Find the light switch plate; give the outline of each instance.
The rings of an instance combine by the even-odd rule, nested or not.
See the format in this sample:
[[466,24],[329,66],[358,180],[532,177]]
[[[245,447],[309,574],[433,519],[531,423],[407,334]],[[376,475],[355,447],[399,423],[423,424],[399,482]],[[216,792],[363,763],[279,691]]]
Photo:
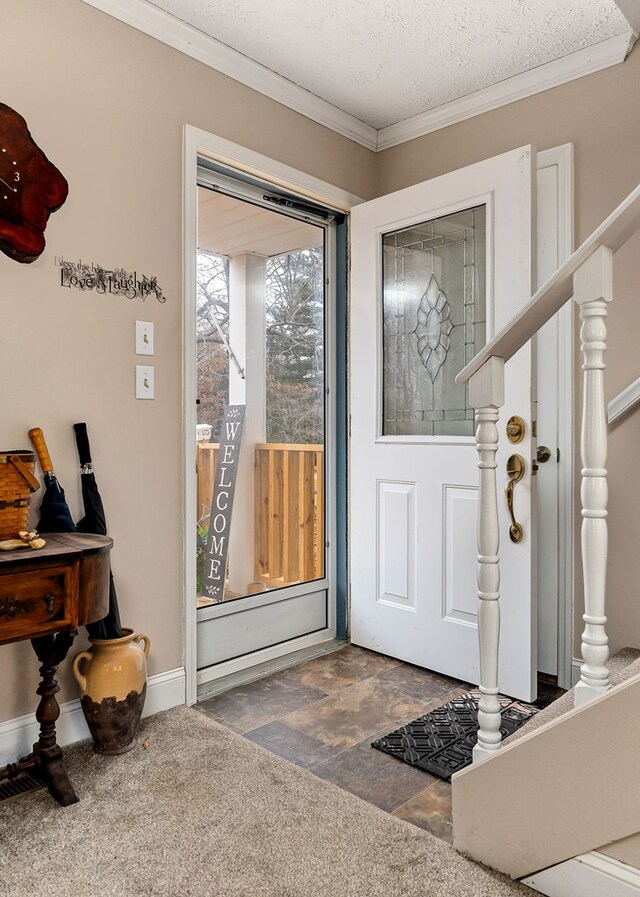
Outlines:
[[136,365],[136,399],[154,399],[154,366]]
[[135,350],[137,355],[154,355],[154,326],[153,322],[135,321]]

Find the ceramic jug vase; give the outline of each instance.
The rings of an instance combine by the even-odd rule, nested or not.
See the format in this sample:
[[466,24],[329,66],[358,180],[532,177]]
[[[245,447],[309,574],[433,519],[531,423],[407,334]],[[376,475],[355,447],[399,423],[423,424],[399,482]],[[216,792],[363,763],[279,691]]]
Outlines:
[[94,742],[94,750],[101,754],[112,755],[125,753],[135,746],[135,737],[143,709],[146,693],[146,658],[149,652],[150,642],[148,636],[123,628],[121,638],[102,640],[91,640],[92,650],[81,652],[75,656],[72,669],[82,693],[81,706]]

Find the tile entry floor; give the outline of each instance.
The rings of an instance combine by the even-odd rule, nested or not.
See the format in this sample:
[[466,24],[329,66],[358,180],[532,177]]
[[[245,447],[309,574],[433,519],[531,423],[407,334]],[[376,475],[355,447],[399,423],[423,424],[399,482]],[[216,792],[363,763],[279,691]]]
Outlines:
[[[452,835],[450,784],[372,748],[372,741],[469,690],[472,685],[348,644],[341,649],[220,694],[200,703],[198,707],[218,722],[248,739],[394,815],[418,826],[451,843]],[[561,690],[541,686],[541,692],[557,698]]]
[[450,842],[452,838],[450,785],[427,773],[407,765],[370,747],[372,741],[468,690],[468,684],[353,646],[349,646],[228,691],[202,702],[198,706],[214,719],[235,732],[390,813],[417,825]]

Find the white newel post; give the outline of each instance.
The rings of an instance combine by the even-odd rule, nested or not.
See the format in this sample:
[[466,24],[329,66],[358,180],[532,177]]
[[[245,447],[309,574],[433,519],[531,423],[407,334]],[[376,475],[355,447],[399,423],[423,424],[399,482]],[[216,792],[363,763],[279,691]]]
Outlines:
[[469,383],[470,404],[475,410],[479,476],[478,531],[478,627],[480,658],[480,697],[478,717],[478,739],[473,751],[473,762],[484,759],[501,748],[501,712],[498,696],[498,659],[500,624],[499,590],[500,580],[499,557],[499,526],[496,469],[496,454],[498,446],[498,427],[499,408],[504,402],[504,360],[492,356],[472,377]]
[[583,616],[585,626],[582,636],[582,655],[581,678],[575,688],[575,706],[580,705],[606,692],[610,688],[609,673],[606,665],[609,655],[605,610],[607,553],[608,548],[606,459],[607,455],[607,423],[604,387],[607,303],[613,299],[612,251],[606,247],[600,247],[587,260],[573,277],[574,299],[580,308],[583,361],[583,402],[581,436],[582,482],[581,487],[582,519],[581,542],[585,612]]

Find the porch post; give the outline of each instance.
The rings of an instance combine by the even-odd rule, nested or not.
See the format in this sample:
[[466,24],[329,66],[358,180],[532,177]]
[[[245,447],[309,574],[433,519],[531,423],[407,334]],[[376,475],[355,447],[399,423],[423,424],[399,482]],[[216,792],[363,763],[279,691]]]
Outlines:
[[606,692],[610,688],[609,673],[606,665],[609,655],[605,610],[607,553],[608,547],[607,504],[608,499],[606,462],[607,452],[607,423],[604,390],[607,303],[613,299],[612,251],[603,246],[596,250],[573,276],[574,299],[580,308],[582,350],[583,354],[583,398],[581,440],[582,478],[581,491],[582,513],[581,547],[584,588],[584,630],[582,636],[582,656],[581,677],[575,688],[575,705],[579,706]]
[[266,341],[265,318],[265,258],[256,254],[242,253],[231,258],[229,268],[229,341],[244,372],[244,378],[240,376],[234,364],[229,359],[229,404],[245,404],[244,429],[236,481],[233,516],[229,545],[229,590],[237,594],[245,594],[255,579],[254,546],[254,504],[255,446],[266,440]]
[[499,587],[500,581],[499,556],[499,527],[496,474],[496,454],[498,446],[498,428],[499,408],[504,402],[504,360],[492,356],[472,377],[469,383],[470,404],[475,408],[476,434],[479,473],[478,540],[478,627],[480,658],[480,699],[478,713],[478,739],[473,751],[473,762],[484,759],[501,748],[501,712],[498,696],[498,660],[500,625]]

